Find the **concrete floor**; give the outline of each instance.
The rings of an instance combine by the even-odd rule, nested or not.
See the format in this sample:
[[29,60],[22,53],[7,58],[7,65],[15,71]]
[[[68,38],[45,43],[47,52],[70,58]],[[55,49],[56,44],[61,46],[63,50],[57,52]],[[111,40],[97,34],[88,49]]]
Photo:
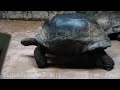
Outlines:
[[3,67],[2,72],[2,78],[8,79],[6,78],[13,79],[30,79],[28,78],[35,79],[120,79],[120,48],[120,42],[116,41],[112,41],[112,47],[106,49],[106,52],[114,59],[115,65],[114,69],[112,71],[108,71],[101,69],[93,68],[95,69],[88,69],[76,68],[72,69],[68,68],[50,67],[45,69],[39,69],[36,64],[33,54],[35,46],[31,46],[27,47],[21,45],[20,43],[21,39],[25,38],[26,37],[34,37],[34,31],[44,22],[36,21],[0,21],[0,32],[3,32],[11,34],[12,36],[10,44],[8,50]]

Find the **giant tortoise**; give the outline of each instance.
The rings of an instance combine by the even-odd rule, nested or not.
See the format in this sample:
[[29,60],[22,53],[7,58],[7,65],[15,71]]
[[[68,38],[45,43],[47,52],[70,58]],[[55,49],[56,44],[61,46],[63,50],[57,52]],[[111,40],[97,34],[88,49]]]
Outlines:
[[39,68],[44,68],[48,66],[47,59],[46,61],[45,53],[49,52],[55,55],[64,55],[62,56],[68,55],[66,56],[75,55],[73,56],[81,55],[85,53],[95,57],[100,60],[97,64],[99,67],[108,70],[112,70],[114,65],[114,62],[110,56],[108,56],[104,50],[105,49],[111,46],[111,43],[109,37],[105,34],[104,30],[101,29],[98,24],[94,19],[87,17],[77,13],[61,13],[63,14],[58,14],[47,20],[45,22],[42,27],[41,27],[37,30],[35,34],[35,38],[26,38],[21,41],[21,44],[25,46],[34,45],[38,46],[34,49],[34,54],[36,62]]

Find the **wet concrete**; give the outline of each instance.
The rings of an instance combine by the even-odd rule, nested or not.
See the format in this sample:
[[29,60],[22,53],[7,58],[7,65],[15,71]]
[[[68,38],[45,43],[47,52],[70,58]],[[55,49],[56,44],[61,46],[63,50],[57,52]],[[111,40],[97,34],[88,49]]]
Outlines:
[[51,78],[56,79],[120,79],[120,48],[120,42],[118,41],[112,41],[112,47],[106,49],[106,52],[114,59],[115,65],[114,69],[112,71],[108,71],[101,69],[94,68],[92,69],[73,68],[69,68],[51,67],[43,69],[39,69],[36,64],[33,53],[35,48],[35,46],[31,46],[27,47],[21,45],[20,43],[21,39],[28,37],[34,37],[34,31],[44,22],[36,21],[0,21],[0,32],[3,32],[11,34],[12,36],[8,50],[3,67],[2,71],[2,75],[1,78],[8,78],[13,79],[17,78],[18,79],[22,79],[26,78],[27,79],[31,78],[36,79],[47,79]]

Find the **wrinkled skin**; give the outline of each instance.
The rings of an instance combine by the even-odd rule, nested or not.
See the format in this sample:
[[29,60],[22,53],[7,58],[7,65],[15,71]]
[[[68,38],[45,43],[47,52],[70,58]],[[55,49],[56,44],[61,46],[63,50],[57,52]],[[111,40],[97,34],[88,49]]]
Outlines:
[[102,11],[98,12],[98,13],[95,17],[95,18],[100,26],[103,28],[106,33],[111,39],[118,40],[120,41],[120,12],[118,11]]

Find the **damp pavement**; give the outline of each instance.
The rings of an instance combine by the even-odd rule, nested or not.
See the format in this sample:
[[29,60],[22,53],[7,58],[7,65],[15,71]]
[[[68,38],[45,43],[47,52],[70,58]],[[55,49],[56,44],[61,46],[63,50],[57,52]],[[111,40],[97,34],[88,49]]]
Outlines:
[[34,37],[34,31],[44,23],[40,21],[17,21],[13,20],[15,21],[6,20],[8,21],[1,20],[0,23],[0,32],[11,34],[12,37],[10,42],[8,50],[6,55],[5,60],[3,65],[1,78],[6,79],[120,79],[120,42],[118,41],[112,41],[112,47],[106,49],[107,54],[112,57],[115,63],[114,69],[110,71],[107,71],[102,69],[94,68],[90,69],[76,68],[61,68],[56,66],[50,67],[43,69],[38,68],[34,58],[34,53],[35,46],[31,46],[27,47],[21,45],[20,42],[23,38],[30,37]]

